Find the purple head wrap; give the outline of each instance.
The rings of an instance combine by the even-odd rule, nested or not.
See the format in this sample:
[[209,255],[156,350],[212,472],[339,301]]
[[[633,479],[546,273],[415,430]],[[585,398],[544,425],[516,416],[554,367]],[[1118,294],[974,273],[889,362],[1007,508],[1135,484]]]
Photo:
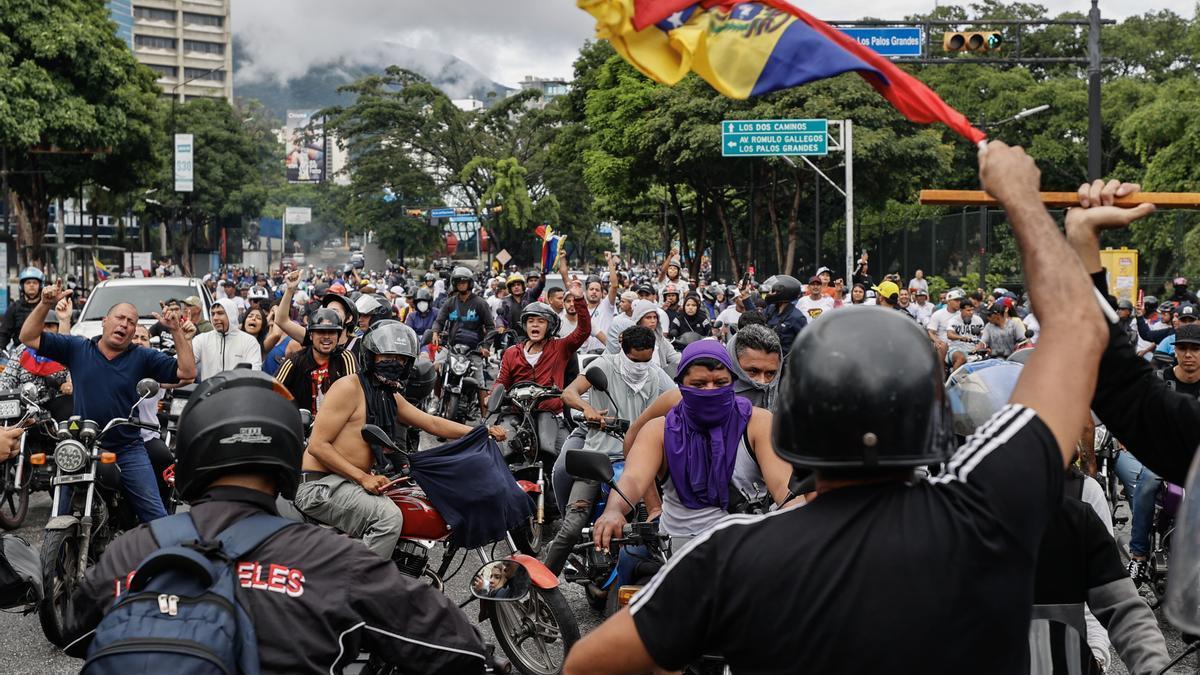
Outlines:
[[683,351],[678,369],[682,401],[669,411],[665,419],[664,446],[670,477],[682,504],[689,508],[717,507],[728,508],[730,479],[733,473],[739,442],[747,427],[752,413],[752,404],[748,399],[735,395],[733,383],[717,389],[698,389],[682,385],[682,375],[691,363],[699,359],[712,359],[724,365],[736,381],[736,373],[727,350],[717,340],[701,340],[688,345]]

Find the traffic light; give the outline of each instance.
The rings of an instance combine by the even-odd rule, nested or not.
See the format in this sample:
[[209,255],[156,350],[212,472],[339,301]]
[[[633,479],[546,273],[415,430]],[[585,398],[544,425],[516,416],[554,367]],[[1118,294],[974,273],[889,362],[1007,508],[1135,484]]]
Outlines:
[[985,52],[998,50],[1004,42],[1001,33],[997,31],[971,31],[967,32],[950,32],[944,34],[943,43],[944,52],[960,52],[964,51]]
[[456,215],[473,215],[475,212],[473,208],[469,207],[456,207],[454,210]]
[[417,218],[421,218],[425,217],[425,212],[420,209],[406,209],[406,215]]
[[504,209],[503,205],[499,205],[491,207],[491,213],[495,215],[501,214]]

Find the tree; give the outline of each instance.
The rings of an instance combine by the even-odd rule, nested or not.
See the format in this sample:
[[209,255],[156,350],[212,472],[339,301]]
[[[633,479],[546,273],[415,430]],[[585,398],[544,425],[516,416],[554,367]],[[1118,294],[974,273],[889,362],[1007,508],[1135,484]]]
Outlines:
[[17,220],[21,259],[28,264],[41,264],[49,210],[54,199],[75,194],[79,185],[88,182],[128,193],[163,160],[154,148],[162,113],[154,73],[137,63],[125,42],[117,38],[103,3],[92,0],[63,0],[52,3],[29,0],[0,0],[0,129],[0,146],[6,151],[10,186],[15,197],[9,204]]
[[267,189],[264,185],[262,140],[255,137],[244,125],[233,107],[223,99],[196,99],[177,106],[173,114],[176,130],[193,134],[194,154],[194,190],[189,193],[175,193],[170,171],[160,177],[159,190],[163,207],[167,212],[175,214],[178,231],[176,247],[185,270],[190,273],[190,256],[194,241],[198,239],[212,244],[218,227],[239,227],[245,219],[259,216],[267,199]]

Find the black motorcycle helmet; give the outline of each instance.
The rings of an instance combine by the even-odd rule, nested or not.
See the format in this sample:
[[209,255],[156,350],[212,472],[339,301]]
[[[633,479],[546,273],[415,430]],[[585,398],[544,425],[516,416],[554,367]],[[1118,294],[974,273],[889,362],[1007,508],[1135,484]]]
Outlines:
[[1156,296],[1146,295],[1143,299],[1144,312],[1148,314],[1152,313],[1158,309],[1159,301]]
[[269,473],[276,479],[276,488],[284,498],[293,499],[297,488],[304,446],[303,432],[299,410],[291,401],[291,396],[268,375],[260,371],[240,369],[223,372],[200,383],[190,397],[180,417],[176,451],[175,482],[182,498],[187,502],[200,497],[214,479],[226,474],[256,472]]
[[424,300],[432,304],[433,299],[432,292],[426,287],[423,286],[418,288],[414,297],[414,302]]
[[802,331],[788,354],[776,403],[773,427],[774,450],[782,459],[803,468],[870,471],[933,464],[943,461],[955,448],[951,412],[942,379],[942,370],[928,337],[908,316],[874,307],[852,307],[824,315]]
[[461,281],[465,281],[474,286],[474,279],[472,271],[468,268],[459,266],[453,269],[450,278],[450,292],[457,292],[457,284]]
[[318,331],[328,331],[341,332],[344,327],[340,319],[334,310],[325,307],[315,311],[312,315],[306,327],[306,343],[310,343],[309,334]]
[[764,294],[764,301],[771,304],[795,302],[801,295],[803,286],[799,280],[789,275],[773,275],[763,282],[761,289]]
[[364,336],[361,343],[363,372],[370,377],[374,372],[374,355],[398,355],[405,358],[405,368],[404,377],[398,382],[402,385],[406,380],[417,357],[421,342],[412,328],[396,320],[388,319],[376,323]]

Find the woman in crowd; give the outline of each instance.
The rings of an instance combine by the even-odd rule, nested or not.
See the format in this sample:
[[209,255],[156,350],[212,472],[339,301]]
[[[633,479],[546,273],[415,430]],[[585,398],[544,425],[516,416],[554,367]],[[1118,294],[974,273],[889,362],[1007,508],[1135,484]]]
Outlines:
[[712,324],[705,312],[701,310],[699,297],[693,293],[688,295],[684,301],[682,311],[677,314],[671,323],[669,338],[674,339],[690,331],[703,337],[711,336]]

